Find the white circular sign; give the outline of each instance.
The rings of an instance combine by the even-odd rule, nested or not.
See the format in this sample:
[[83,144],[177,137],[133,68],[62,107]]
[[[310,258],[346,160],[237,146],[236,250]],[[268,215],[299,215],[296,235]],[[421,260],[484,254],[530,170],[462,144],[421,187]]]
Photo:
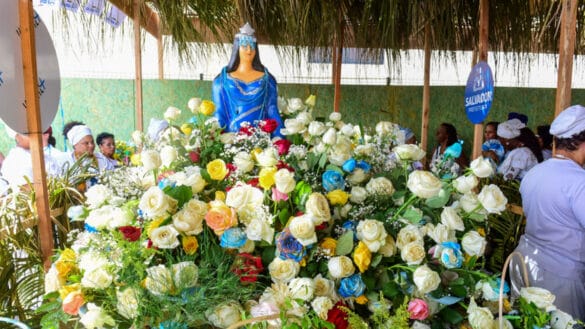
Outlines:
[[[2,8],[0,12],[0,116],[7,125],[14,130],[21,133],[27,133],[27,106],[25,97],[20,32],[18,1],[7,1],[2,3]],[[34,12],[37,72],[38,78],[37,86],[39,95],[42,132],[46,130],[51,124],[58,109],[60,90],[59,64],[51,37],[46,27],[38,14]]]

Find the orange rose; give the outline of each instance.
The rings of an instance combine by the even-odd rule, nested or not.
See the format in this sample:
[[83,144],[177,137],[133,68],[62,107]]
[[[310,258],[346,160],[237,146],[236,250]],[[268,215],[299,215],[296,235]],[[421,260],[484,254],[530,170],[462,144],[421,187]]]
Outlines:
[[216,234],[220,235],[227,229],[234,226],[238,223],[235,209],[228,206],[222,201],[215,200],[210,202],[210,209],[205,216],[205,219],[208,226],[213,229]]
[[80,290],[75,290],[77,291],[72,292],[67,295],[63,301],[62,308],[65,313],[75,316],[78,315],[79,310],[81,306],[85,303],[85,301],[82,294]]

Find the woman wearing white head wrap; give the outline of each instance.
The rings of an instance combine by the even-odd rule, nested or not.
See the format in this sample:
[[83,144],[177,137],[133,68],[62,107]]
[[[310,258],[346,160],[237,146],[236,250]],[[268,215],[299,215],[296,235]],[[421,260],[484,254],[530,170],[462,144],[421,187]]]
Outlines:
[[83,124],[79,123],[70,127],[64,133],[74,149],[66,155],[66,161],[73,165],[80,157],[86,154],[89,160],[94,162],[97,166],[96,167],[101,171],[114,169],[114,167],[101,153],[94,153],[95,145],[91,129]]
[[527,172],[538,163],[542,161],[542,154],[538,145],[538,141],[536,137],[529,128],[525,127],[524,123],[517,119],[512,119],[499,124],[497,130],[497,134],[501,143],[507,152],[504,157],[504,159],[498,167],[497,172],[503,175],[505,180],[518,179],[522,179]]
[[[516,250],[522,254],[528,267],[529,285],[549,289],[556,297],[554,303],[557,308],[585,322],[585,251],[583,245],[585,241],[585,171],[583,167],[585,163],[585,107],[577,105],[570,107],[559,114],[551,125],[550,132],[555,136],[556,154],[552,158],[537,165],[525,176],[520,185],[524,212],[527,220],[526,229]],[[517,293],[519,288],[524,286],[518,266],[510,266],[513,293]]]

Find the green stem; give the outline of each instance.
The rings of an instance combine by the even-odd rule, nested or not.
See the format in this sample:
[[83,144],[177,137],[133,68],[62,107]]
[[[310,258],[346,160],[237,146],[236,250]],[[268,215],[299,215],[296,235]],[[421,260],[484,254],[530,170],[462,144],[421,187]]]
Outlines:
[[416,195],[411,195],[409,199],[405,202],[403,204],[397,211],[392,218],[392,222],[396,221],[401,213],[417,199]]
[[410,267],[402,265],[397,264],[387,268],[390,270],[396,269],[400,269],[405,270],[410,272],[414,272],[414,269]]

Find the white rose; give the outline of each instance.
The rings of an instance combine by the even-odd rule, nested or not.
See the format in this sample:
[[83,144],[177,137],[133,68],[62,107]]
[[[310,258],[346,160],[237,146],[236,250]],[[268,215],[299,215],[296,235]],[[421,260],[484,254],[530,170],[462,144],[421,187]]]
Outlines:
[[111,219],[108,225],[108,229],[114,230],[119,227],[126,226],[130,225],[134,219],[134,212],[128,209],[118,208],[114,208],[111,214]]
[[159,296],[168,293],[172,290],[173,286],[173,281],[171,271],[163,265],[153,266],[147,269],[147,276],[144,282],[145,288],[155,295]]
[[105,268],[101,267],[101,268],[94,269],[91,271],[85,272],[83,277],[81,281],[81,284],[83,287],[99,289],[105,289],[110,286],[113,281],[113,277]]
[[470,325],[474,329],[494,329],[496,325],[491,312],[487,307],[476,307],[470,312],[468,311],[469,315],[468,317]]
[[228,301],[217,306],[213,309],[207,311],[205,315],[210,322],[216,327],[223,328],[227,328],[241,319],[241,314],[243,310],[241,306],[238,302],[234,301]]
[[341,128],[340,130],[341,134],[345,135],[345,136],[349,137],[353,136],[354,132],[354,126],[351,124],[344,124]]
[[246,230],[245,231],[248,239],[252,241],[259,241],[263,240],[269,243],[272,243],[274,236],[275,231],[269,223],[261,219],[257,218],[252,218],[246,226]]
[[[250,308],[250,315],[253,317],[259,317],[272,315],[279,314],[280,310],[278,306],[273,302],[262,301],[255,305]],[[272,327],[279,328],[281,323],[280,318],[275,320],[268,320],[269,328]]]
[[498,290],[493,289],[493,288],[489,281],[483,280],[482,281],[478,281],[475,286],[475,291],[481,291],[481,295],[483,299],[490,301],[498,301],[499,297],[499,288],[498,286]]
[[127,288],[121,291],[117,288],[116,294],[116,298],[117,302],[116,307],[119,314],[126,318],[131,320],[135,319],[138,315],[138,303],[139,293],[136,289],[132,288]]
[[161,162],[163,166],[168,167],[170,166],[172,162],[176,160],[178,156],[178,152],[173,146],[167,145],[161,149],[160,154]]
[[179,118],[181,112],[178,108],[170,106],[171,107],[168,107],[163,116],[167,121],[173,121]]
[[191,112],[195,114],[199,112],[199,108],[202,102],[201,98],[190,98],[188,102],[188,107],[191,111]]
[[197,283],[199,275],[199,270],[197,266],[191,261],[186,261],[182,262],[176,263],[171,266],[171,270],[173,275],[173,279],[175,284],[175,287],[180,290],[189,288],[194,287]]
[[328,201],[326,197],[320,193],[314,192],[309,197],[305,205],[306,210],[307,214],[311,215],[315,221],[314,225],[320,225],[321,223],[329,221],[331,218],[331,213]]
[[297,112],[298,111],[304,108],[304,102],[299,98],[292,98],[288,100],[288,108],[291,113]]
[[182,232],[188,235],[196,235],[202,232],[203,228],[203,221],[208,209],[208,204],[202,201],[196,199],[192,199],[187,202],[179,212],[172,216],[173,220],[173,226],[180,232]]
[[92,271],[98,268],[105,267],[109,264],[109,260],[105,257],[96,251],[91,250],[81,255],[79,259],[78,266],[82,271],[88,272]]
[[442,181],[431,173],[431,172],[419,170],[415,170],[409,174],[407,185],[408,189],[416,196],[425,199],[433,197],[438,195],[441,190],[442,186]]
[[254,208],[260,207],[262,205],[264,196],[261,190],[250,185],[241,183],[239,183],[227,192],[225,203],[229,206],[239,211],[247,207]]
[[462,209],[468,213],[477,212],[478,210],[481,206],[477,197],[473,192],[472,192],[464,194],[459,201],[459,205]]
[[318,274],[317,276],[313,278],[314,284],[314,295],[317,296],[328,296],[330,297],[335,295],[335,284],[333,281],[326,278],[323,278],[321,274]]
[[385,257],[391,257],[395,255],[396,251],[396,244],[394,239],[391,234],[387,234],[385,241],[385,245],[381,246],[377,253],[379,253]]
[[87,311],[80,316],[79,323],[83,324],[84,328],[90,329],[94,329],[103,328],[107,326],[113,326],[116,324],[113,318],[107,314],[104,310],[93,303],[88,303],[86,307],[87,307]]
[[465,230],[464,222],[458,214],[456,208],[452,207],[444,207],[441,213],[440,218],[442,223],[452,230],[461,231]]
[[357,146],[354,151],[356,155],[369,156],[374,152],[374,146],[371,144],[361,144]]
[[425,258],[426,254],[424,246],[421,242],[416,241],[408,244],[403,247],[401,251],[401,258],[409,265],[417,265],[421,263]]
[[459,193],[464,194],[471,192],[477,185],[478,184],[478,180],[476,176],[472,175],[468,176],[460,176],[456,178],[453,182],[454,187]]
[[296,183],[294,177],[294,173],[284,168],[279,170],[275,173],[274,178],[276,189],[282,193],[287,194],[291,192],[295,189]]
[[294,299],[300,299],[304,301],[308,301],[312,299],[314,294],[315,286],[313,280],[310,278],[293,278],[288,284],[290,292],[290,296]]
[[311,303],[311,305],[313,309],[321,319],[326,320],[328,315],[329,310],[333,309],[334,304],[332,300],[328,297],[323,296],[319,296],[314,299]]
[[179,246],[180,242],[178,238],[179,232],[171,225],[167,225],[158,227],[151,231],[150,238],[154,246],[163,249],[173,249]]
[[98,230],[105,229],[109,227],[110,223],[113,219],[112,215],[116,208],[110,205],[106,205],[100,208],[92,210],[85,219],[85,223],[90,226]]
[[269,265],[268,269],[273,282],[282,282],[286,283],[296,277],[299,272],[300,268],[300,264],[290,259],[283,260],[278,257],[276,257]]
[[418,321],[415,321],[411,327],[411,329],[430,329],[432,328],[428,325]]
[[277,158],[277,152],[274,148],[270,147],[267,147],[267,148],[261,151],[260,153],[256,154],[256,160],[258,164],[262,167],[272,167],[276,165],[278,161]]
[[448,226],[442,223],[439,223],[434,227],[432,231],[428,232],[428,236],[432,239],[438,244],[440,244],[444,242],[452,241],[456,241],[455,232],[456,231],[451,230]]
[[350,183],[352,185],[357,185],[365,181],[369,176],[364,170],[360,168],[356,168],[348,177],[347,175],[346,181]]
[[145,150],[141,152],[141,159],[143,168],[147,171],[159,168],[161,165],[161,160],[160,156],[158,152],[154,150]]
[[365,219],[367,220],[360,221],[356,228],[357,238],[361,241],[365,243],[368,248],[371,252],[376,252],[385,244],[387,233],[382,222],[372,219]]
[[132,131],[131,138],[134,143],[138,148],[142,147],[143,143],[143,134],[141,131],[137,130],[133,132]]
[[394,147],[392,151],[397,155],[399,159],[404,160],[418,161],[422,159],[427,153],[421,149],[418,145],[414,144],[402,144]]
[[333,122],[335,122],[340,121],[342,116],[340,112],[332,112],[329,116],[329,120]]
[[190,186],[194,194],[200,193],[203,190],[207,183],[200,173],[200,168],[195,166],[191,167],[185,168],[187,176],[185,180],[181,185]]
[[520,296],[524,298],[528,303],[532,302],[540,309],[549,312],[555,310],[554,302],[556,297],[549,291],[543,288],[535,287],[522,287],[520,291]]
[[52,292],[57,291],[65,284],[65,280],[59,276],[58,272],[55,266],[52,266],[48,272],[45,275],[44,283],[45,291],[44,293],[47,294]]
[[376,124],[375,129],[376,132],[379,136],[383,136],[390,135],[394,134],[395,129],[395,125],[393,123],[385,121],[381,121]]
[[313,121],[312,117],[310,113],[305,111],[298,114],[296,118],[298,120],[305,126],[306,126],[312,121]]
[[491,163],[488,159],[481,156],[471,162],[470,167],[475,176],[482,178],[490,177],[494,172],[493,167]]
[[397,236],[396,242],[396,246],[401,249],[406,245],[412,242],[418,242],[423,243],[423,235],[419,228],[415,225],[409,224],[400,230]]
[[313,121],[309,124],[308,129],[308,131],[311,136],[316,136],[314,137],[320,136],[326,132],[327,128],[324,123],[317,121]]
[[422,265],[415,270],[413,274],[413,280],[418,290],[421,294],[425,294],[436,290],[439,286],[441,279],[438,273],[432,270],[426,265]]
[[238,172],[244,173],[248,173],[254,169],[254,163],[250,154],[242,151],[237,153],[234,157],[233,162],[236,167]]
[[281,133],[285,135],[289,135],[301,133],[305,130],[305,127],[304,123],[295,118],[293,119],[286,119],[284,123],[285,128],[281,130]]
[[139,203],[139,208],[144,212],[145,216],[149,218],[153,218],[165,216],[175,211],[175,209],[178,201],[168,196],[160,189],[156,185],[148,189],[143,195]]
[[317,238],[315,230],[315,225],[312,216],[306,214],[301,216],[295,217],[291,220],[289,226],[291,234],[304,246],[310,245],[316,242]]
[[481,191],[478,195],[478,199],[482,206],[490,213],[494,213],[499,214],[506,209],[507,199],[497,185],[492,184],[484,186]]
[[336,256],[338,257],[333,257],[329,259],[328,265],[328,269],[331,276],[335,279],[339,279],[344,278],[350,276],[355,273],[355,268],[351,259],[346,256]]
[[336,144],[337,140],[337,134],[335,128],[329,128],[325,133],[323,136],[323,142],[327,145],[332,145]]
[[353,186],[350,193],[350,201],[354,203],[360,204],[362,203],[366,200],[367,196],[367,191],[365,188],[358,186]]
[[237,133],[231,133],[228,132],[220,134],[219,139],[221,143],[226,144],[232,144],[235,142],[236,134]]
[[393,186],[391,181],[384,177],[378,177],[376,178],[372,178],[366,185],[366,189],[370,195],[390,195],[394,194],[395,190]]
[[471,256],[481,256],[484,254],[487,243],[484,237],[483,237],[476,231],[468,231],[463,237],[461,241],[461,245],[464,252]]
[[89,208],[93,209],[97,208],[108,201],[108,200],[113,194],[112,190],[108,187],[101,184],[97,184],[90,187],[85,194],[86,198],[86,202]]
[[[498,329],[514,329],[513,325],[511,323],[508,319],[505,318],[501,319],[502,321],[502,326],[500,326],[500,318],[499,317],[495,319],[495,328]],[[554,326],[553,329],[555,329]]]
[[560,329],[573,328],[573,327],[576,323],[572,316],[558,309],[551,312],[551,317],[550,324],[552,327],[552,329]]

